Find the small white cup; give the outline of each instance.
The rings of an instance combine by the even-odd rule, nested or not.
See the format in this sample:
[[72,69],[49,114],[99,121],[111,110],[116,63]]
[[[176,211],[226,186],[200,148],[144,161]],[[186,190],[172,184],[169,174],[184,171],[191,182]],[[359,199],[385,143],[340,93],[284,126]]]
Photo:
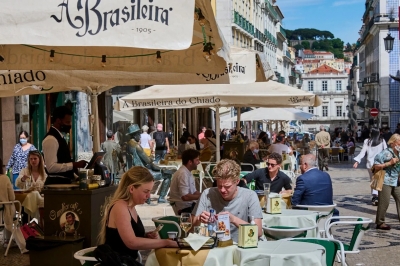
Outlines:
[[169,231],[168,233],[167,231],[168,237],[170,240],[175,240],[177,238],[178,232],[174,231]]

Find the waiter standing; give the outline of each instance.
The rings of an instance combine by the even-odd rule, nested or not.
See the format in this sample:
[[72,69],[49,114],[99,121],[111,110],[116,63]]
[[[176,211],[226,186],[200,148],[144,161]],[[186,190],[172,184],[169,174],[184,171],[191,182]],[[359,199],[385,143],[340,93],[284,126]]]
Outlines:
[[43,152],[47,171],[49,176],[46,180],[46,184],[70,184],[74,179],[74,170],[85,167],[87,162],[83,160],[76,162],[72,162],[69,148],[63,134],[69,134],[71,129],[72,119],[73,112],[66,106],[60,106],[54,109],[52,117],[52,124],[42,143]]

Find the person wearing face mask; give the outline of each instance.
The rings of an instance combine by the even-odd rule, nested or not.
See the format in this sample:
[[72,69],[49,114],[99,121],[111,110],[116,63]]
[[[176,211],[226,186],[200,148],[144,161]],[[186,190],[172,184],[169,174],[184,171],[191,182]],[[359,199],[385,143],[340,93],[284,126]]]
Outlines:
[[[261,162],[266,161],[267,158],[266,157],[261,160],[260,160],[258,156],[259,150],[259,144],[255,141],[250,141],[248,147],[247,151],[244,153],[242,161],[244,163],[248,163],[253,165],[254,167],[254,169],[256,169],[255,164],[259,164]],[[242,168],[242,171],[252,171],[253,169],[249,166],[244,165],[244,166],[240,167]]]
[[15,145],[12,154],[6,167],[6,173],[11,167],[12,169],[12,184],[14,189],[15,189],[19,188],[16,186],[16,179],[18,178],[19,174],[22,169],[27,167],[27,161],[28,155],[31,150],[36,150],[36,147],[32,144],[28,142],[29,136],[28,132],[24,131],[21,131],[19,135],[19,143]]
[[86,166],[87,162],[83,160],[73,163],[67,142],[64,138],[64,134],[69,134],[71,129],[72,117],[73,113],[67,106],[60,106],[54,109],[52,117],[52,124],[42,143],[43,151],[48,177],[46,180],[46,184],[70,184],[74,179],[74,169],[76,172],[78,168],[83,168]]

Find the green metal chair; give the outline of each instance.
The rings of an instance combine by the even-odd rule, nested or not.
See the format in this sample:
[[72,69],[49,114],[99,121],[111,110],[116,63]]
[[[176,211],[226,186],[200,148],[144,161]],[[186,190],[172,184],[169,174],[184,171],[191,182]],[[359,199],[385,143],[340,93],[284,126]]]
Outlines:
[[264,231],[264,235],[269,238],[276,240],[278,240],[288,238],[295,238],[304,237],[307,235],[307,231],[315,229],[317,226],[316,224],[315,226],[304,228],[285,226],[278,226],[262,227]]
[[151,218],[157,228],[160,224],[163,224],[163,227],[159,233],[161,239],[168,239],[168,233],[166,232],[175,231],[173,232],[178,232],[178,239],[181,235],[181,229],[179,225],[180,223],[180,217],[178,216],[162,216],[160,217]]
[[[352,216],[335,216],[337,217],[332,217],[326,220],[325,225],[325,231],[328,239],[334,239],[330,229],[334,226],[347,225],[354,225],[353,233],[351,238],[350,243],[347,244],[343,243],[344,249],[344,254],[356,254],[360,252],[359,247],[360,244],[365,231],[369,230],[369,224],[372,223],[372,220],[368,218]],[[340,221],[331,222],[332,219],[337,219]]]
[[335,258],[339,251],[340,253],[341,259],[341,263],[342,265],[346,265],[345,260],[344,247],[343,245],[340,241],[333,239],[309,238],[295,238],[293,239],[284,239],[291,241],[304,242],[318,244],[324,247],[326,251],[325,255],[326,257],[326,265],[329,266],[333,266],[335,262]]

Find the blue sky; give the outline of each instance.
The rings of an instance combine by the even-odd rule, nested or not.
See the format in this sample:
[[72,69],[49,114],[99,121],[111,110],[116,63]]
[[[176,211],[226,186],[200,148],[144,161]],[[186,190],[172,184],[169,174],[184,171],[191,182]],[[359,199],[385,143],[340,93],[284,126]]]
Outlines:
[[365,10],[365,0],[277,0],[276,4],[281,10],[284,16],[283,25],[284,28],[292,30],[299,28],[314,28],[320,30],[328,30],[336,37],[340,38],[345,43],[355,43],[359,37],[358,32],[362,25],[362,16]]

